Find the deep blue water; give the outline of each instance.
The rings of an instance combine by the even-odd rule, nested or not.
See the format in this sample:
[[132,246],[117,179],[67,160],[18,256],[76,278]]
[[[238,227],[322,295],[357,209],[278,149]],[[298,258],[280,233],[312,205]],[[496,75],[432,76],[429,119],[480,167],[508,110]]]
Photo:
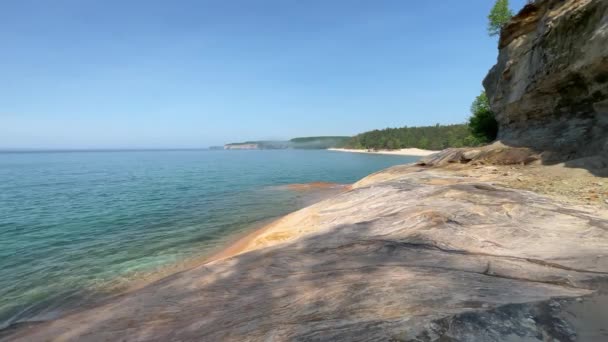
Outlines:
[[342,183],[351,183],[371,173],[393,165],[414,162],[417,157],[370,155],[323,151],[283,150],[270,151],[164,151],[0,153],[0,328],[14,322],[45,319],[57,314],[65,304],[78,305],[123,282],[127,283],[139,276],[188,259],[203,255],[235,234],[250,228],[256,223],[303,207],[311,199],[304,194],[287,190],[277,185],[320,181]]

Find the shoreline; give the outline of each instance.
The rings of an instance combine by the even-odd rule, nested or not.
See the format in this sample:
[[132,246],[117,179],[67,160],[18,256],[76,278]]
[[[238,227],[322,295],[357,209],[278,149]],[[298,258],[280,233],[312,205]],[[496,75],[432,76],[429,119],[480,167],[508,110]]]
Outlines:
[[[238,234],[221,246],[202,259],[199,259],[200,264],[194,267],[202,266],[217,261],[233,257],[248,252],[273,245],[286,237],[277,230],[278,235],[283,235],[279,238],[267,236],[276,232],[272,230],[276,228],[284,221],[288,221],[292,219],[300,213],[310,211],[315,205],[352,189],[353,184],[341,184],[321,182],[311,182],[313,183],[293,184],[289,184],[285,186],[292,191],[308,191],[315,188],[328,188],[335,189],[338,191],[324,194],[319,197],[314,201],[301,208],[292,211],[280,216],[269,219],[252,226],[241,234]],[[299,234],[293,234],[292,238]]]
[[250,243],[286,216],[293,212],[290,212],[284,215],[274,217],[251,223],[247,228],[229,235],[215,246],[210,247],[208,251],[200,255],[185,259],[175,263],[169,264],[154,270],[133,280],[129,280],[126,287],[122,288],[118,284],[116,295],[123,295],[142,288],[175,274],[206,265],[210,263],[232,257],[242,253]]
[[[0,328],[0,340],[7,336],[25,329],[33,328],[38,325],[50,322],[102,306],[120,298],[127,298],[135,293],[164,280],[168,279],[181,273],[190,271],[201,267],[205,267],[215,262],[231,258],[266,246],[255,246],[254,242],[260,237],[269,232],[288,216],[308,207],[306,206],[279,216],[259,221],[240,232],[227,237],[226,240],[214,247],[207,253],[156,269],[140,276],[136,279],[131,279],[124,283],[113,284],[100,291],[100,297],[94,298],[89,302],[79,303],[78,305],[61,308],[57,316],[50,319],[38,319],[17,321]],[[327,196],[319,202],[332,196]]]
[[[448,263],[455,268],[447,274],[459,280],[466,274],[465,281],[450,283],[461,314],[475,300],[475,307],[496,308],[515,303],[535,303],[556,297],[570,298],[562,305],[592,305],[593,312],[600,312],[606,297],[597,297],[586,286],[566,287],[552,284],[555,278],[563,276],[560,268],[545,268],[533,263],[502,261],[499,256],[490,258],[499,265],[500,279],[484,274],[489,257],[474,257],[406,246],[395,251],[395,246],[404,241],[419,244],[419,233],[433,244],[454,244],[457,248],[475,253],[481,250],[490,254],[508,253],[536,257],[536,249],[516,242],[527,237],[488,232],[485,227],[509,214],[514,215],[514,222],[507,221],[505,228],[518,233],[529,214],[542,219],[556,210],[544,203],[553,199],[514,189],[508,190],[494,183],[498,180],[504,181],[505,173],[513,174],[517,185],[527,185],[511,166],[430,169],[409,165],[402,165],[367,176],[352,186],[356,191],[342,191],[305,207],[265,222],[261,221],[231,238],[206,256],[167,270],[165,276],[142,281],[139,286],[87,307],[82,307],[46,322],[17,324],[0,333],[0,337],[26,341],[44,338],[110,338],[119,336],[137,339],[139,331],[148,331],[159,339],[169,338],[177,333],[190,341],[202,336],[215,340],[242,340],[246,337],[261,339],[276,331],[264,327],[285,326],[284,339],[300,336],[299,327],[293,328],[293,315],[305,323],[311,312],[332,317],[347,310],[361,309],[374,319],[391,307],[388,318],[415,313],[427,322],[437,321],[439,306],[434,299],[445,294],[443,287],[431,286],[446,280],[446,273],[437,269],[436,265]],[[561,236],[540,233],[549,227],[529,225],[542,239],[542,246],[553,246],[558,238],[572,246],[581,245],[579,233],[566,228],[557,231]],[[475,216],[475,221],[460,219],[467,235],[456,239],[445,230],[454,228],[444,218],[479,212],[480,208],[491,217]],[[583,255],[573,259],[574,266],[587,265],[606,246],[603,242],[583,237],[586,243]],[[564,223],[590,216],[601,221],[607,217],[586,207],[565,205]],[[533,176],[545,178],[548,169],[521,165]],[[417,191],[415,197],[394,188],[401,183],[405,191],[432,188],[446,191]],[[510,276],[521,272],[537,275],[532,282]],[[575,285],[591,280],[593,275],[576,273]],[[553,260],[555,250],[548,249],[539,260]],[[489,289],[481,295],[471,287],[471,282]],[[504,207],[503,196],[496,196],[497,190],[508,194],[509,206]],[[596,234],[602,234],[601,228],[585,223]],[[230,330],[219,328],[237,321],[238,325]],[[561,178],[569,180],[575,171],[568,170]],[[404,332],[400,330],[389,331],[388,337]],[[456,207],[440,206],[443,200]],[[531,306],[523,306],[520,310],[534,310]],[[353,287],[361,295],[353,297]],[[357,318],[351,320],[355,325],[361,322]],[[318,300],[328,303],[319,307]],[[516,315],[512,322],[520,323]]]
[[382,150],[360,149],[355,149],[333,148],[329,148],[328,151],[343,152],[353,153],[376,154],[389,155],[412,156],[417,156],[422,157],[432,155],[441,151],[427,150],[415,148],[407,148],[396,150]]
[[222,246],[218,246],[217,250],[204,257],[200,260],[200,264],[193,266],[196,267],[203,266],[213,262],[229,258],[243,253],[247,251],[252,242],[275,226],[280,220],[294,212],[291,212],[267,221],[258,225],[254,225],[242,233],[227,241]]
[[[198,255],[165,265],[159,268],[138,274],[136,277],[106,285],[98,289],[100,296],[89,302],[81,303],[76,306],[67,306],[61,309],[61,313],[57,317],[47,321],[52,321],[69,315],[101,306],[117,298],[123,298],[165,279],[167,279],[180,273],[207,266],[212,263],[237,256],[244,253],[266,247],[255,243],[263,235],[270,232],[285,219],[298,212],[343,192],[350,190],[352,184],[343,184],[318,182],[300,183],[283,185],[287,191],[310,191],[321,188],[322,190],[333,189],[334,191],[319,193],[315,199],[301,207],[288,212],[282,215],[271,217],[251,223],[240,231],[227,235],[223,241],[218,241],[217,245],[210,247],[208,251]],[[22,325],[27,325],[48,322],[44,320],[25,320],[12,323],[0,329],[0,333]]]

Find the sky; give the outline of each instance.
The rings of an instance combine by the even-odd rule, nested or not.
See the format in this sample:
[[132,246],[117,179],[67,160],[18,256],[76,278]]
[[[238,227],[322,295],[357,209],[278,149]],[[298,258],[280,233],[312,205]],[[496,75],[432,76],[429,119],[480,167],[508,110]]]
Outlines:
[[[471,103],[482,89],[481,81],[497,58],[497,38],[487,36],[487,16],[494,0],[447,0],[425,1],[403,0],[103,0],[0,0],[0,148],[195,148],[247,140],[286,139],[300,136],[351,135],[377,128],[458,123],[466,122]],[[511,7],[518,11],[526,0],[511,0]]]

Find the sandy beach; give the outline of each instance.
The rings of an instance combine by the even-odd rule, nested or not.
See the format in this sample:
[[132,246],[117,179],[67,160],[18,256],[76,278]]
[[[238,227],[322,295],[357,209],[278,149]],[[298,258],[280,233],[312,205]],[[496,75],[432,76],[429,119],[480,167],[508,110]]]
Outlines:
[[427,156],[438,152],[440,151],[427,150],[415,148],[409,148],[394,150],[377,150],[355,149],[331,148],[327,150],[333,151],[344,152],[357,153],[378,154],[393,155],[416,156]]

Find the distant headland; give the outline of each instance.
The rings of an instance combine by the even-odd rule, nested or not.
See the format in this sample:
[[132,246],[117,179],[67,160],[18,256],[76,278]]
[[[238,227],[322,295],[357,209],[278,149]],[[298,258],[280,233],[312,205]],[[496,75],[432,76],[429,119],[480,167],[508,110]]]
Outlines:
[[216,146],[210,149],[239,150],[263,150],[286,149],[346,149],[364,151],[381,151],[398,152],[404,149],[419,149],[427,151],[435,151],[453,147],[473,147],[481,145],[488,141],[475,137],[469,124],[449,124],[445,125],[437,124],[429,126],[390,128],[379,130],[371,130],[352,136],[321,136],[299,137],[288,140],[263,140],[228,143],[223,146]]
[[348,136],[315,136],[311,137],[300,137],[291,139],[287,141],[250,141],[225,144],[223,149],[228,150],[263,150],[286,149],[325,149],[343,146],[352,138]]

